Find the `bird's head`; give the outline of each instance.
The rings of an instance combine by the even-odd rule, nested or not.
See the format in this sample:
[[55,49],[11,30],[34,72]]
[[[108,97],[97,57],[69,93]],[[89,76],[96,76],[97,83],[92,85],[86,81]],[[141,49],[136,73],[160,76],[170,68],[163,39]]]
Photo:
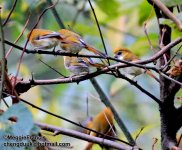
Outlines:
[[120,60],[131,61],[138,59],[139,58],[135,55],[129,50],[125,48],[118,48],[114,49],[114,57]]

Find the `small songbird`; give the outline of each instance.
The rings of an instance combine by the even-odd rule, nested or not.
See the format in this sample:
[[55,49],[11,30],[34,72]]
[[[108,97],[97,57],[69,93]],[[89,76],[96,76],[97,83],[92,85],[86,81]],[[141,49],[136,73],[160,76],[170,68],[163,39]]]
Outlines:
[[[113,114],[110,108],[106,107],[104,110],[99,113],[89,122],[88,121],[87,128],[89,128],[103,134],[111,136],[115,136],[115,129],[113,119],[114,121]],[[93,136],[101,137],[101,136],[94,132],[87,130],[85,130],[85,134],[86,133]],[[91,150],[94,143],[88,142],[84,149],[85,150]],[[104,136],[103,138],[105,138]]]
[[90,70],[89,69],[90,67],[94,67],[98,69],[100,69],[106,66],[105,64],[95,63],[91,58],[81,57],[67,56],[63,56],[64,60],[64,65],[66,69],[67,69],[75,75],[84,75],[88,74]]
[[[120,60],[122,60],[130,62],[134,62],[140,60],[138,57],[129,50],[125,48],[118,48],[114,50],[114,57]],[[158,78],[154,76],[154,75],[150,70],[137,67],[131,66],[133,67],[122,68],[122,70],[128,74],[129,74],[135,77],[141,74],[145,73],[152,77],[153,78],[158,82],[160,82]]]
[[81,36],[76,33],[66,29],[62,29],[57,32],[59,32],[61,36],[60,43],[60,47],[64,50],[68,52],[75,53],[75,54],[80,52],[81,50],[85,48],[87,50],[94,53],[95,54],[103,57],[106,58],[106,55],[103,53],[97,50],[91,46],[86,43],[85,42],[81,37]]
[[54,31],[42,29],[33,29],[32,32],[30,31],[27,36],[28,39],[31,44],[31,45],[35,47],[34,50],[44,49],[43,50],[54,48],[53,49],[54,52],[55,48],[59,43],[59,39],[61,38],[60,33]]

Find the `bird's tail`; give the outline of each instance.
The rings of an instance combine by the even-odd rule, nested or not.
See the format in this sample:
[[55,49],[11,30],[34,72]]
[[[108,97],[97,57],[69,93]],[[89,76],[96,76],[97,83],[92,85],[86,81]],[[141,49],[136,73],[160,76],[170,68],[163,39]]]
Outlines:
[[97,50],[91,46],[87,45],[85,45],[85,47],[87,50],[92,52],[97,55],[101,56],[105,58],[107,58],[107,55]]
[[160,81],[150,70],[146,70],[146,73],[153,78],[158,82],[160,83]]
[[[85,150],[92,150],[93,144],[95,143],[89,142],[88,141],[84,149]],[[90,134],[91,136],[95,136],[96,138],[96,133],[95,132],[91,132]]]
[[104,64],[92,62],[94,61],[90,58],[87,58],[83,57],[82,59],[90,66],[95,67],[99,69],[106,67],[106,65]]

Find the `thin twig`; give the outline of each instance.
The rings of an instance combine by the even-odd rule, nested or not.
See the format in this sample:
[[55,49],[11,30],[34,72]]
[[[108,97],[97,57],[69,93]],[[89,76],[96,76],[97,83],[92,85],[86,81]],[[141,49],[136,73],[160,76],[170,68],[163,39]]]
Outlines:
[[49,65],[42,60],[40,59],[38,59],[38,60],[48,67],[50,68],[60,75],[66,78],[67,78],[67,77],[58,71],[54,68]]
[[[92,5],[90,0],[88,0],[89,3],[91,8],[96,22],[99,32],[102,42],[106,55],[108,55],[107,51],[104,40],[100,27],[96,14],[94,9]],[[108,59],[107,58],[108,62],[109,66],[110,64],[110,63]]]
[[146,90],[136,82],[131,79],[130,79],[122,74],[118,71],[118,77],[126,80],[131,84],[138,88],[138,89],[147,95],[151,98],[156,102],[157,102],[158,105],[162,105],[162,102],[156,97]]
[[2,99],[7,108],[9,108],[9,106],[3,97]]
[[113,124],[112,126],[111,123],[108,118],[105,112],[103,110],[104,116],[105,118],[110,127],[109,130],[113,130],[111,131],[113,132],[115,136],[117,136],[116,132],[115,132]]
[[151,11],[150,12],[149,16],[148,17],[144,23],[144,27],[143,25],[145,35],[146,35],[148,42],[150,46],[150,49],[153,50],[154,53],[154,47],[153,49],[152,43],[147,32],[147,26],[148,20],[149,20],[151,16],[153,11],[154,11],[154,6],[153,6]]
[[173,57],[170,58],[170,59],[164,66],[159,69],[160,70],[162,71],[168,66],[178,53],[182,46],[182,45],[181,45],[173,56]]
[[11,16],[11,15],[13,12],[16,6],[18,0],[14,0],[14,2],[10,11],[6,19],[3,23],[3,28],[9,20]]
[[[28,17],[28,18],[23,28],[23,29],[20,34],[15,41],[14,44],[16,44],[23,34],[29,22],[30,18],[30,13]],[[5,57],[7,60],[7,58],[13,49],[15,47],[11,46],[9,50],[7,52]]]
[[135,139],[135,143],[141,133],[144,129],[144,127],[142,127],[139,132],[136,136]]
[[155,146],[158,141],[158,139],[157,138],[153,138],[154,140],[152,144],[152,150],[156,150],[154,148]]
[[4,35],[2,23],[1,12],[2,9],[0,7],[0,39],[1,37],[0,46],[1,59],[0,62],[1,60],[0,67],[0,76],[1,74],[0,79],[1,79],[0,86],[0,99],[2,98],[2,94],[5,80],[5,64],[6,66],[5,60],[6,62],[5,57],[5,48],[4,39]]

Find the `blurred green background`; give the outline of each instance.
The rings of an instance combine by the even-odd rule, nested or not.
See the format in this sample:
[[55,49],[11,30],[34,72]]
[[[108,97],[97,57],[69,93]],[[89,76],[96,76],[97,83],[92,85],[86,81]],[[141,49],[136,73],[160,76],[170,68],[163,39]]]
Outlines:
[[[144,23],[147,23],[147,32],[154,48],[158,48],[158,27],[154,11],[150,5],[144,0],[96,0],[92,2],[99,21],[109,55],[113,56],[112,50],[117,47],[125,47],[130,49],[143,59],[146,59],[154,53],[151,49],[143,29]],[[95,78],[99,83],[124,121],[134,138],[143,126],[144,128],[137,140],[138,146],[143,149],[151,149],[154,137],[159,139],[155,149],[160,149],[160,121],[158,107],[151,99],[133,86],[121,79],[116,79],[112,76],[106,75],[101,75]],[[89,81],[84,81],[79,83],[52,85],[36,86],[20,96],[38,106],[51,112],[65,117],[76,122],[80,122],[87,118],[87,98],[89,107],[89,115],[94,116],[106,106],[99,100],[99,97]],[[67,28],[68,26],[76,32],[82,35],[83,39],[88,43],[92,45],[99,50],[104,51],[100,36],[91,10],[88,2],[81,0],[60,0],[56,6],[56,9]],[[5,39],[14,42],[22,30],[30,12],[31,14],[30,22],[23,35],[17,44],[23,47],[25,43],[27,34],[35,23],[39,15],[48,5],[47,0],[18,0],[17,5],[7,25],[4,27]],[[53,79],[61,76],[43,64],[38,59],[40,58],[60,72],[69,76],[69,72],[64,68],[63,59],[61,56],[40,55],[24,54],[19,76],[30,80],[32,72],[35,79]],[[78,130],[76,126],[44,113],[27,105],[32,112],[34,121],[41,122],[66,128]],[[135,78],[140,85],[159,98],[159,86],[157,82],[146,75],[142,75]],[[50,9],[43,16],[39,23],[37,28],[42,28],[56,31],[59,30],[59,26]],[[69,142],[77,150],[82,149],[86,142],[62,135],[56,136],[44,135],[51,141]],[[8,74],[16,75],[18,61],[22,52],[14,48],[8,59]],[[13,0],[0,0],[0,4],[3,8],[2,13],[3,20],[6,18],[13,3]],[[122,139],[126,140],[122,132],[117,125],[118,136]],[[171,38],[173,39],[181,35],[176,29]],[[93,149],[101,149],[96,144]],[[10,48],[6,45],[6,51]],[[178,96],[182,95],[180,90]],[[176,105],[181,105],[177,101]],[[28,49],[32,48],[29,44]]]

